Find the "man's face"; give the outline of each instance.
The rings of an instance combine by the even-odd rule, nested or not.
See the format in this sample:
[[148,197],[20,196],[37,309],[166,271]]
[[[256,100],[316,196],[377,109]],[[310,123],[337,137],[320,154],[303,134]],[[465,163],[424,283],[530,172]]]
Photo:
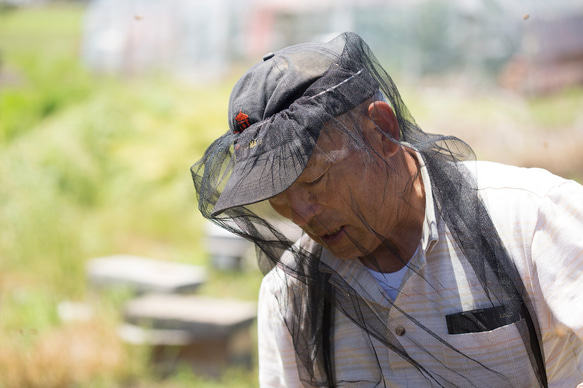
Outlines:
[[372,154],[368,155],[348,145],[348,136],[331,125],[326,125],[314,151],[305,169],[294,184],[285,191],[269,200],[272,207],[281,215],[291,220],[300,227],[314,240],[329,250],[336,258],[345,259],[366,256],[375,252],[381,246],[381,240],[376,234],[388,236],[393,228],[398,227],[397,206],[401,202],[397,196],[389,166],[371,149]]

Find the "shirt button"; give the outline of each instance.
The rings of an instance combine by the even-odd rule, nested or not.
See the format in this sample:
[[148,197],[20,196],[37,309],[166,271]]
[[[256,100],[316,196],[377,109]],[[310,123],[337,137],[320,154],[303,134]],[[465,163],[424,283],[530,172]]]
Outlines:
[[397,336],[402,336],[404,335],[406,331],[404,327],[400,326],[395,329],[395,332]]

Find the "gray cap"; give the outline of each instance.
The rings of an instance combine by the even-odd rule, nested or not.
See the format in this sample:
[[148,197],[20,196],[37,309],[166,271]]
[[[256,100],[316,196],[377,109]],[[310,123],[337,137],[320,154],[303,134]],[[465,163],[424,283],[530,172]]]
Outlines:
[[265,55],[264,60],[247,71],[234,86],[229,103],[229,120],[230,130],[237,135],[234,145],[234,165],[233,170],[211,214],[216,215],[228,208],[257,202],[281,193],[294,182],[304,169],[317,141],[322,125],[327,121],[350,110],[372,96],[379,87],[363,64],[351,60],[346,48],[347,38],[361,38],[354,34],[344,34],[327,43],[308,43],[291,46],[276,52]]

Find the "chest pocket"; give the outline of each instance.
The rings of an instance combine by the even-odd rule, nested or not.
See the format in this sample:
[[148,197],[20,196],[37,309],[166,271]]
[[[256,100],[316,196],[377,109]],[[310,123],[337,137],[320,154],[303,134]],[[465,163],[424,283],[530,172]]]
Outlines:
[[529,357],[518,328],[526,323],[519,314],[502,306],[497,306],[489,308],[473,310],[447,315],[446,320],[448,331],[447,341],[456,350],[446,349],[444,355],[448,367],[472,381],[488,381],[488,386],[507,387],[531,387],[538,386],[537,380],[531,365]]
[[491,331],[501,327],[515,323],[521,319],[520,313],[508,308],[504,306],[496,306],[488,308],[472,310],[446,315],[446,322],[449,335],[483,332]]

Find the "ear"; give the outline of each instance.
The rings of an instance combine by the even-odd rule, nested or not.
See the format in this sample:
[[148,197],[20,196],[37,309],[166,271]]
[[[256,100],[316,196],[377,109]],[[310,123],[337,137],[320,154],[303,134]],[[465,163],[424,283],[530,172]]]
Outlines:
[[368,107],[367,114],[377,135],[376,141],[382,145],[382,150],[385,155],[389,157],[396,153],[399,148],[398,142],[400,137],[400,132],[398,122],[392,108],[386,102],[380,101],[374,101]]

